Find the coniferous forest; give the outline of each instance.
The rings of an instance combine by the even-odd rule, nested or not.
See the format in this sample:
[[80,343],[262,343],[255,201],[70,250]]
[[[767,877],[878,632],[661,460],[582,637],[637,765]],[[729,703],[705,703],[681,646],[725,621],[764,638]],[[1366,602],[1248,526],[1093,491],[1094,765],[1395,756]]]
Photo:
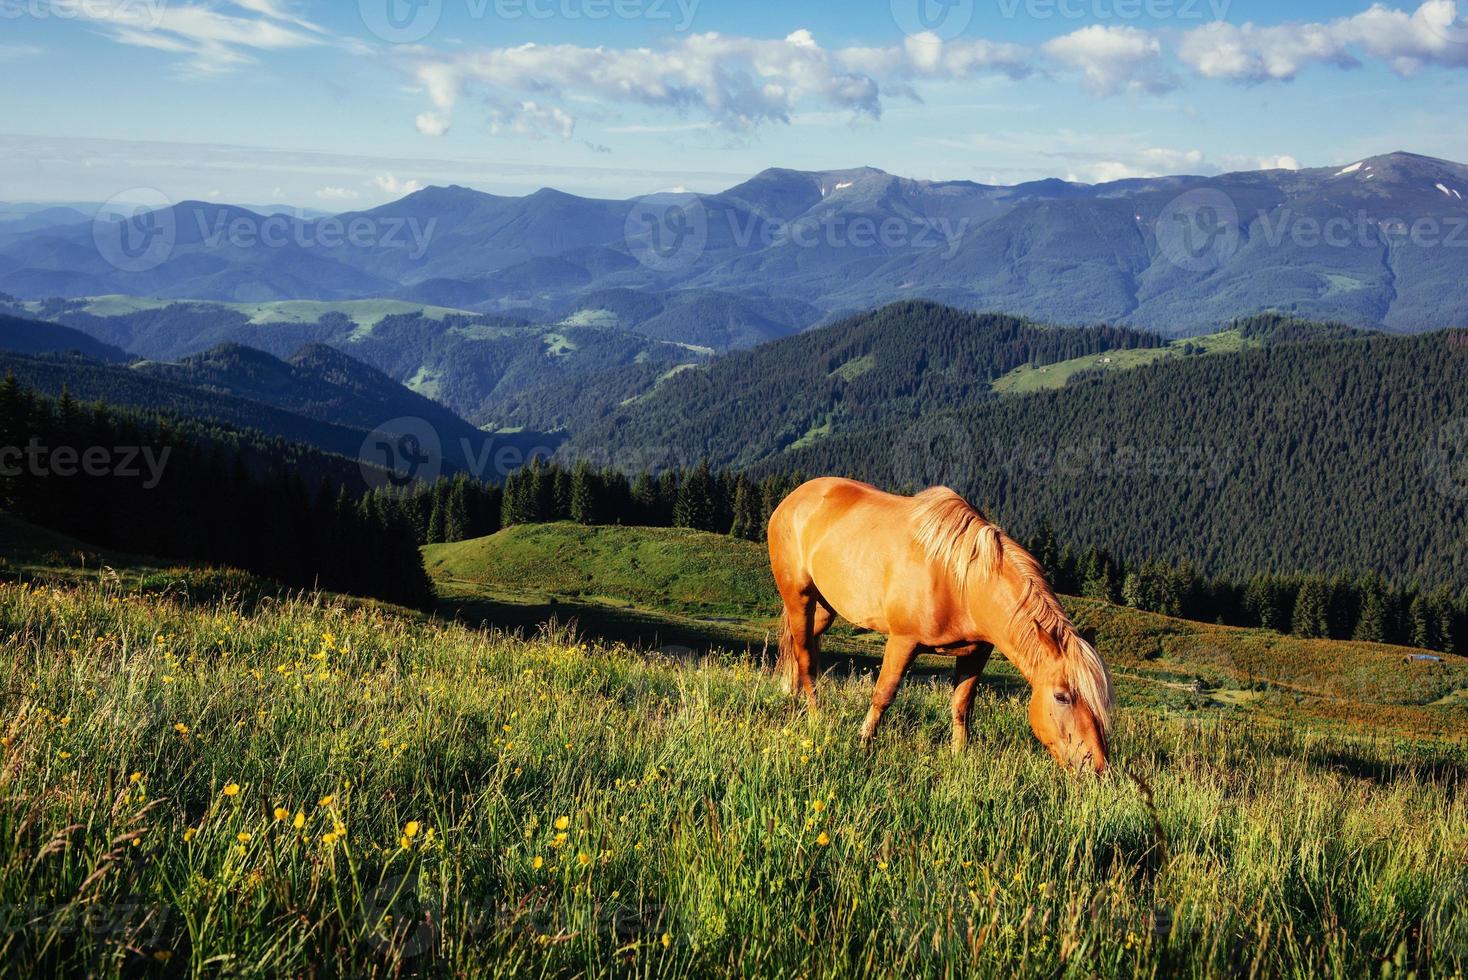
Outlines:
[[[1081,549],[1059,538],[1050,520],[1043,519],[1021,542],[1040,560],[1057,591],[1197,621],[1266,628],[1302,637],[1383,642],[1468,655],[1468,592],[1456,593],[1449,587],[1390,580],[1375,570],[1347,570],[1330,575],[1264,570],[1237,576],[1207,577],[1194,560],[1147,556],[1129,561],[1094,545]],[[706,461],[692,468],[628,476],[613,469],[596,469],[583,462],[569,467],[538,460],[511,476],[502,489],[460,476],[409,492],[377,491],[408,513],[423,543],[451,542],[482,536],[512,525],[567,521],[583,524],[685,527],[762,542],[769,517],[780,501],[804,479],[800,474],[773,474],[756,479],[745,473],[712,469]]]
[[195,426],[164,416],[149,417],[110,410],[102,404],[80,404],[65,393],[53,400],[28,391],[11,376],[0,382],[0,444],[7,452],[0,464],[0,508],[97,546],[159,558],[231,566],[266,576],[290,587],[348,592],[424,608],[433,596],[417,547],[415,529],[391,498],[350,489],[362,480],[357,464],[240,430]]

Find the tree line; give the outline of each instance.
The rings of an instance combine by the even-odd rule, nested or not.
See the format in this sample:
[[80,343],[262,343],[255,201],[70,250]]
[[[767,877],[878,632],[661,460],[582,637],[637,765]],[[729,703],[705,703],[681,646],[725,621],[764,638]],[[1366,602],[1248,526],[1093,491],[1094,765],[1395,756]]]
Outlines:
[[[1193,560],[1166,561],[1151,557],[1129,562],[1099,547],[1077,549],[1060,541],[1048,520],[1042,520],[1036,533],[1021,541],[1043,565],[1056,591],[1194,621],[1265,628],[1302,637],[1389,643],[1468,655],[1468,594],[1391,582],[1377,572],[1326,575],[1263,571],[1243,576],[1207,577]],[[632,476],[580,462],[570,466],[538,459],[510,476],[503,488],[460,476],[410,491],[381,491],[404,507],[424,543],[449,542],[482,536],[513,525],[567,521],[588,525],[632,525],[689,528],[763,542],[770,515],[787,494],[805,480],[801,474],[769,474],[757,479],[745,472],[711,467],[707,460],[694,467]]]
[[[417,547],[416,529],[378,496],[350,492],[347,474],[361,479],[357,466],[346,468],[302,446],[285,453],[277,440],[245,430],[112,409],[101,403],[80,404],[65,390],[55,399],[34,393],[9,374],[0,384],[0,507],[29,521],[105,548],[164,559],[228,565],[298,588],[318,588],[372,597],[421,608],[430,604],[433,593]],[[300,475],[311,470],[324,474],[313,489]]]

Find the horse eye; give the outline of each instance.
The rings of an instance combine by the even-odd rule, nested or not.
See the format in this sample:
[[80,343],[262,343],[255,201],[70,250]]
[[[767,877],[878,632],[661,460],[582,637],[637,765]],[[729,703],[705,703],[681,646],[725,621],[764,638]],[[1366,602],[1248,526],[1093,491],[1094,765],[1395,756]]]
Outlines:
[[1063,692],[1056,692],[1054,696],[1057,702],[1063,705],[1069,705],[1071,702],[1071,697],[1069,693],[1061,691]]

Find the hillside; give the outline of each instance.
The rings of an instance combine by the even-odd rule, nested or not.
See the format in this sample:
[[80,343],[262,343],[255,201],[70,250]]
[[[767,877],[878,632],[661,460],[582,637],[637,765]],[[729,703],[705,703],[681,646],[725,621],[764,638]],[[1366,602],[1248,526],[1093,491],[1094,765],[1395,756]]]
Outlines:
[[[651,336],[720,349],[792,333],[811,322],[904,299],[922,298],[973,310],[996,310],[1062,324],[1121,323],[1180,336],[1216,331],[1236,316],[1275,311],[1404,333],[1461,324],[1468,309],[1458,250],[1451,247],[1468,216],[1468,166],[1399,151],[1337,167],[1129,179],[1092,185],[1049,179],[1011,186],[909,179],[868,167],[814,172],[772,168],[720,193],[665,195],[639,200],[592,199],[545,187],[522,198],[491,194],[460,186],[428,187],[376,208],[333,217],[271,216],[219,202],[185,201],[153,212],[167,245],[141,269],[96,244],[95,236],[115,251],[106,221],[0,225],[0,290],[31,300],[124,293],[250,305],[305,300],[332,303],[382,298],[494,313],[535,311],[559,317],[602,308],[608,293],[637,294],[670,309],[644,317],[640,324]],[[646,227],[659,216],[684,215],[689,234],[672,264],[650,257]],[[350,242],[333,233],[345,223],[371,231]],[[1205,233],[1209,247],[1196,252],[1193,232]]]
[[1164,342],[1156,336],[1106,326],[1062,331],[1012,317],[974,314],[925,303],[900,303],[751,350],[721,357],[704,370],[682,372],[659,386],[655,397],[630,402],[602,418],[587,418],[574,425],[565,454],[615,460],[624,449],[630,458],[662,448],[669,458],[690,464],[707,455],[716,464],[745,465],[836,432],[854,432],[916,418],[938,406],[954,406],[987,398],[991,383],[1022,365],[1052,363],[1109,350],[1157,347]]
[[285,360],[238,344],[224,344],[174,362],[142,362],[133,368],[141,374],[253,401],[333,424],[356,428],[365,434],[400,417],[417,417],[434,426],[442,443],[452,446],[467,438],[472,446],[482,439],[481,432],[439,404],[399,384],[381,372],[323,344],[307,344]]
[[[462,615],[474,612],[473,596],[513,604],[496,613],[528,628],[538,621],[575,619],[590,633],[651,646],[671,640],[696,648],[731,646],[765,654],[779,608],[764,545],[683,529],[579,526],[565,523],[511,527],[489,537],[424,548],[425,566],[450,606]],[[1205,717],[1310,718],[1318,724],[1370,722],[1408,734],[1468,739],[1468,661],[1450,656],[1432,662],[1404,663],[1404,657],[1423,651],[1378,644],[1296,639],[1267,630],[1234,628],[1189,622],[1095,601],[1068,597],[1063,602],[1079,627],[1096,629],[1098,646],[1117,676],[1123,706],[1167,705]],[[840,625],[827,643],[843,674],[851,656],[864,669],[880,654],[880,637]],[[997,656],[991,669],[999,684],[1014,685],[1017,674]],[[930,668],[944,668],[947,660],[923,660]]]
[[399,303],[276,303],[263,307],[191,302],[134,301],[122,296],[26,305],[105,343],[116,344],[152,361],[177,362],[222,345],[243,345],[286,359],[306,345],[328,345],[479,426],[547,431],[563,427],[570,418],[598,414],[651,386],[659,375],[678,364],[702,362],[705,355],[680,345],[635,334],[613,317],[612,323],[589,314],[557,325],[534,325],[517,318],[471,314]]
[[[913,303],[901,305],[716,361],[705,370],[680,372],[643,397],[575,430],[562,453],[567,459],[699,461],[769,473],[838,474],[897,489],[950,484],[1024,538],[1048,519],[1063,543],[1080,551],[1095,545],[1127,560],[1188,558],[1210,573],[1378,571],[1399,581],[1468,587],[1468,561],[1458,543],[1465,519],[1461,418],[1468,410],[1468,345],[1459,331],[1400,338],[1274,317],[1242,320],[1234,332],[1196,341],[1203,355],[1147,344],[1148,335],[1122,335],[1129,348],[1068,356],[1055,345],[1083,342],[1087,336]],[[994,397],[991,383],[1007,390],[1030,388],[1030,395]],[[1071,383],[1044,391],[1050,373]]]
[[25,355],[48,353],[76,353],[97,360],[112,363],[124,363],[131,359],[128,353],[116,347],[100,342],[83,332],[52,323],[0,315],[0,350]]
[[908,684],[873,750],[854,738],[870,689],[865,679],[823,680],[819,715],[794,714],[770,676],[746,663],[659,658],[557,635],[525,640],[328,600],[191,604],[91,587],[78,590],[0,585],[0,687],[26,693],[6,738],[11,806],[0,817],[0,892],[44,910],[44,923],[71,923],[98,906],[120,909],[107,931],[72,929],[64,942],[15,944],[10,961],[22,973],[136,976],[167,962],[248,962],[259,972],[460,976],[515,970],[538,975],[599,974],[612,964],[660,976],[863,974],[877,960],[899,974],[1032,972],[1050,975],[1377,973],[1383,961],[1433,976],[1461,969],[1468,927],[1453,858],[1463,840],[1462,757],[1447,747],[1253,724],[1204,724],[1173,711],[1124,709],[1111,744],[1119,777],[1081,781],[1062,774],[1032,739],[1021,703],[991,684],[978,693],[972,748],[957,758],[947,753],[948,694],[942,685]]

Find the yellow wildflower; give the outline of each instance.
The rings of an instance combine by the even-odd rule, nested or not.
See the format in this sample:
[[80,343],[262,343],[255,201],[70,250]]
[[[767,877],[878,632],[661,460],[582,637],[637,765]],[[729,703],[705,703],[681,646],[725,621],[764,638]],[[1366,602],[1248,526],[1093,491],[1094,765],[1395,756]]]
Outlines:
[[241,789],[240,785],[236,783],[229,783],[224,787],[223,792],[224,795],[230,797],[238,796]]

